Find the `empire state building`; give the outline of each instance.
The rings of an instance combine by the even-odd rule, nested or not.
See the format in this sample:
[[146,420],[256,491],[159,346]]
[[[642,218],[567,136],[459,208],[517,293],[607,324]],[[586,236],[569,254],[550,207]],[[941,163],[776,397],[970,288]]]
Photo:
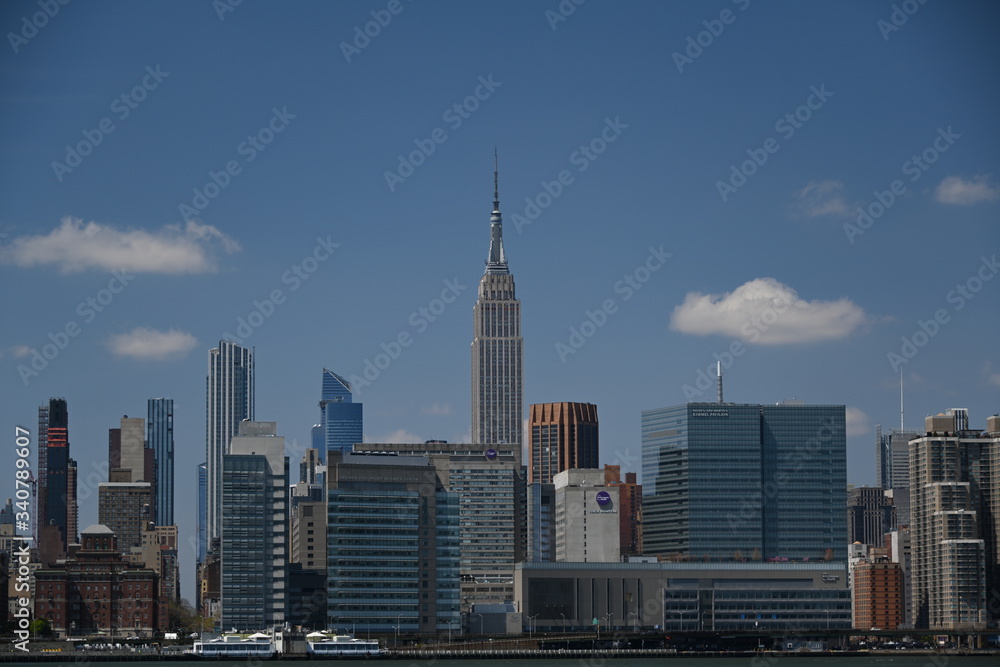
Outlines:
[[474,444],[516,444],[515,450],[519,459],[522,439],[523,385],[523,340],[521,336],[520,302],[515,298],[514,278],[510,273],[503,247],[501,214],[499,209],[498,174],[495,164],[493,210],[490,221],[491,239],[485,272],[479,284],[478,297],[473,309],[474,337],[471,348],[472,364],[472,439]]

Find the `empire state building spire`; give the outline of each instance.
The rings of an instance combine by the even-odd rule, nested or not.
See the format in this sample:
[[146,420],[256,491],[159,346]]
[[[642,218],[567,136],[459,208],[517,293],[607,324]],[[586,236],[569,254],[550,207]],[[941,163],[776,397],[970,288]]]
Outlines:
[[520,462],[523,421],[523,340],[521,336],[520,302],[516,299],[514,279],[509,270],[502,243],[502,222],[499,206],[497,161],[495,156],[494,183],[494,204],[491,219],[491,235],[490,252],[484,274],[480,280],[477,300],[473,308],[472,377],[472,443],[494,446],[504,445],[510,448],[516,459]]
[[503,247],[502,232],[502,219],[499,207],[498,182],[498,166],[497,155],[495,150],[494,195],[493,209],[491,217],[491,237],[489,255],[487,262],[486,274],[499,275],[507,275],[509,271]]

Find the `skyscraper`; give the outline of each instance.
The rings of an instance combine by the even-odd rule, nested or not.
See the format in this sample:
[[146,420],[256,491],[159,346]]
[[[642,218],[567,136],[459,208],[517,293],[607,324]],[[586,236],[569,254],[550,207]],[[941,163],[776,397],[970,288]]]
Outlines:
[[891,429],[883,432],[881,425],[876,425],[876,448],[877,486],[890,491],[895,508],[897,524],[901,526],[909,524],[909,494],[910,490],[909,479],[909,441],[920,436],[916,431],[907,429]]
[[351,385],[346,379],[324,367],[321,398],[319,405],[321,412],[321,431],[325,446],[321,452],[324,461],[328,451],[350,452],[353,444],[363,442],[363,405],[352,401]]
[[[68,543],[75,542],[77,535],[70,535],[70,519],[76,515],[76,491],[71,482],[69,469],[76,464],[70,457],[70,445],[68,437],[68,412],[66,399],[54,398],[49,401],[46,426],[44,491],[41,495],[44,503],[44,516],[45,525],[40,526],[40,542],[45,545],[46,541],[41,534],[52,526],[58,529],[58,542],[61,548],[61,553],[65,554]],[[53,533],[50,544],[55,544],[56,537]]]
[[725,560],[781,558],[847,560],[846,504],[847,500],[845,406],[804,404],[788,401],[777,405],[693,403],[642,412],[643,522],[643,548],[645,554]]
[[243,421],[223,458],[220,526],[221,548],[221,602],[223,627],[245,630],[257,630],[284,623],[287,608],[288,526],[288,468],[284,438],[277,435],[276,422]]
[[571,469],[599,467],[599,428],[596,405],[588,403],[561,402],[557,403],[534,404],[530,406],[529,428],[530,438],[529,445],[528,482],[552,483],[555,474]]
[[237,434],[240,423],[245,420],[254,421],[254,352],[231,341],[224,340],[209,352],[209,367],[206,385],[206,454],[207,496],[206,537],[209,543],[220,536],[220,520],[222,458],[228,450],[231,439]]
[[911,583],[913,623],[915,627],[937,629],[985,628],[992,610],[989,603],[989,591],[994,590],[997,572],[995,519],[999,497],[993,495],[991,479],[997,469],[996,459],[1000,451],[1000,416],[988,417],[986,433],[968,429],[967,414],[951,412],[925,418],[925,436],[910,441],[911,517]]
[[444,490],[439,473],[426,457],[369,455],[331,452],[329,461],[328,520],[328,628],[355,626],[357,632],[441,633],[460,628],[460,494]]
[[147,446],[154,451],[155,461],[155,486],[156,490],[155,519],[156,524],[165,526],[174,525],[174,449],[173,426],[173,399],[165,398],[150,398],[147,403]]
[[493,210],[490,221],[491,233],[490,247],[485,272],[479,284],[478,297],[473,309],[474,337],[471,350],[472,366],[472,439],[474,444],[522,444],[523,388],[523,340],[521,336],[520,302],[516,299],[514,279],[509,270],[503,246],[502,233],[502,220],[499,208],[498,185],[498,173],[495,166],[494,178],[495,184]]

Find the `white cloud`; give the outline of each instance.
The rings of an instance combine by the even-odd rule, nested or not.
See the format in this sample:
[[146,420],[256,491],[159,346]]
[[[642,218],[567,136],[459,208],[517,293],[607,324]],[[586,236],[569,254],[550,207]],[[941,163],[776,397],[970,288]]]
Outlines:
[[801,190],[793,194],[789,212],[796,216],[809,218],[830,215],[843,217],[851,215],[849,205],[843,196],[843,184],[839,181],[828,180],[820,182],[811,181]]
[[416,435],[404,429],[397,429],[383,438],[378,440],[377,443],[392,444],[406,444],[419,443],[423,442],[423,439]]
[[845,411],[846,423],[846,435],[849,437],[859,436],[872,433],[872,430],[869,417],[859,408],[851,406],[847,406]]
[[745,283],[730,293],[719,295],[710,295],[693,292],[687,294],[683,303],[675,308],[671,316],[670,329],[695,335],[721,334],[764,345],[812,342],[845,338],[869,319],[862,309],[846,298],[830,301],[805,301],[790,287],[772,278],[758,278]]
[[216,268],[213,250],[218,245],[227,254],[241,249],[236,241],[213,226],[189,220],[185,226],[169,225],[160,230],[152,232],[142,229],[121,230],[95,222],[84,223],[81,219],[65,217],[59,226],[46,235],[24,236],[17,237],[0,249],[0,262],[24,267],[54,265],[64,274],[83,271],[88,269],[121,270],[136,273],[184,274],[214,272]]
[[452,414],[452,406],[448,404],[435,403],[429,406],[424,406],[421,410],[422,414],[438,416],[446,416]]
[[4,350],[0,350],[0,358],[11,356],[15,358],[23,358],[30,355],[32,350],[29,346],[23,345],[15,345]]
[[112,336],[107,343],[113,354],[143,360],[163,361],[182,357],[197,345],[197,341],[191,334],[177,330],[163,332],[143,327],[138,327],[129,332]]
[[992,385],[1000,387],[1000,373],[994,373],[988,376],[988,383]]
[[944,179],[937,187],[935,191],[935,199],[941,203],[963,205],[971,205],[983,201],[991,201],[1000,198],[1000,187],[992,184],[990,175],[978,175],[966,181],[957,176],[950,176]]

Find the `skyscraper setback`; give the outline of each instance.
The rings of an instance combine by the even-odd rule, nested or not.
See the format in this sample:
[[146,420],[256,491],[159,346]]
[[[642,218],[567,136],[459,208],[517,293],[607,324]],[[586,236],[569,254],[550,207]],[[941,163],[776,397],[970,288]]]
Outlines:
[[326,452],[333,451],[350,452],[353,445],[363,441],[363,404],[354,402],[350,383],[340,375],[324,368],[323,375],[321,399],[319,405],[321,412],[321,436],[325,444],[321,458],[326,459]]
[[522,440],[523,390],[523,340],[521,336],[520,302],[516,299],[514,279],[509,270],[502,240],[502,217],[499,209],[498,174],[495,163],[493,212],[490,219],[491,239],[486,268],[478,288],[478,298],[473,308],[474,334],[471,351],[472,371],[472,439],[475,444],[520,444]]
[[206,385],[206,493],[207,497],[206,538],[209,543],[220,536],[220,514],[222,490],[222,461],[233,436],[237,435],[240,421],[254,421],[254,352],[231,341],[224,340],[209,352],[209,367]]

